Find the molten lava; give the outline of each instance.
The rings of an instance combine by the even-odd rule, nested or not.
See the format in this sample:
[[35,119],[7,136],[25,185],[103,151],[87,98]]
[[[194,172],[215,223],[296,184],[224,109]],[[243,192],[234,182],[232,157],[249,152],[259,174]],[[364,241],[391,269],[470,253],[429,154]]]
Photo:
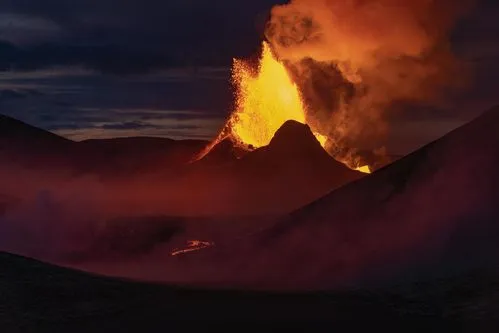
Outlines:
[[362,166],[355,169],[355,170],[363,173],[367,173],[370,174],[371,172],[370,167],[366,165],[364,166]]
[[305,109],[298,89],[291,79],[285,67],[274,57],[268,44],[264,42],[259,68],[255,74],[247,64],[239,60],[235,60],[233,68],[233,79],[238,89],[236,104],[236,109],[229,121],[229,125],[232,138],[238,143],[258,148],[269,144],[276,131],[288,120],[293,120],[305,124]]
[[[234,60],[232,72],[232,79],[237,89],[236,98],[236,109],[231,115],[220,135],[201,153],[198,159],[203,157],[218,143],[228,138],[237,146],[247,149],[253,149],[268,145],[276,132],[286,121],[293,120],[303,124],[307,124],[306,115],[306,108],[299,90],[297,86],[293,81],[286,68],[274,55],[269,45],[264,41],[259,65],[256,71],[252,69],[250,65],[240,60]],[[322,135],[310,128],[321,145],[325,147],[328,140],[327,136]],[[360,167],[356,165],[356,170],[366,173],[371,173],[368,166]]]

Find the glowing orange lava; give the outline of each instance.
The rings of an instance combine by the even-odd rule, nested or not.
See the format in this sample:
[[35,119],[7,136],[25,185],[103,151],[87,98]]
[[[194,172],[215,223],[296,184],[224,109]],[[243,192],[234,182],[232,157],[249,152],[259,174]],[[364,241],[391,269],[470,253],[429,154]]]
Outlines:
[[293,120],[305,124],[305,109],[298,88],[291,79],[285,67],[274,57],[268,44],[264,42],[259,67],[256,74],[245,62],[235,60],[233,68],[233,79],[238,89],[236,104],[236,109],[229,121],[229,125],[233,139],[240,143],[258,148],[269,144],[276,131],[288,120]]
[[367,173],[370,174],[371,172],[370,167],[366,165],[364,166],[362,166],[355,169],[355,170],[363,173]]
[[[249,149],[262,147],[268,145],[276,132],[286,121],[293,120],[306,125],[306,109],[298,87],[293,81],[284,65],[274,55],[269,45],[264,41],[259,65],[255,72],[247,62],[235,59],[232,71],[232,79],[237,88],[236,101],[236,109],[231,115],[221,134],[201,153],[198,159],[204,157],[216,144],[229,137],[236,145]],[[316,132],[311,128],[320,144],[325,148],[328,138]],[[370,173],[369,167],[365,166],[355,169],[361,172]]]

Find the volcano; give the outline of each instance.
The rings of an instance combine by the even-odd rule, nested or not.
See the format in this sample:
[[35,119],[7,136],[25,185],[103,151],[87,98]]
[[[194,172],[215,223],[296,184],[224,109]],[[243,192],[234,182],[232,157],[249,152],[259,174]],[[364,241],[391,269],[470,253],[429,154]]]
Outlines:
[[288,212],[316,199],[327,192],[364,176],[364,174],[350,169],[330,156],[322,147],[308,126],[294,121],[287,121],[277,131],[268,145],[249,152],[244,153],[228,139],[219,143],[202,159],[192,165],[192,169],[186,178],[186,182],[195,176],[198,193],[205,193],[200,199],[207,202],[221,187],[225,193],[219,194],[218,198],[223,196],[225,203],[219,211],[213,210],[221,205],[211,205],[210,215],[217,215],[230,211],[231,214],[256,215],[278,214]]
[[497,296],[497,275],[469,274],[455,278],[411,285],[406,288],[378,289],[374,292],[368,289],[361,289],[337,292],[275,293],[188,288],[184,288],[112,279],[50,265],[26,258],[0,253],[0,279],[1,305],[0,320],[4,332],[99,332],[122,331],[125,326],[127,332],[155,332],[165,327],[172,332],[183,332],[200,328],[222,331],[237,330],[242,326],[251,327],[250,331],[288,331],[289,325],[313,332],[335,331],[362,332],[376,326],[382,326],[385,332],[420,332],[437,328],[444,331],[462,330],[473,332],[477,325],[493,330],[498,327],[496,315],[499,304]]
[[[326,184],[331,190],[361,177],[361,173],[349,169],[329,156],[320,144],[308,126],[294,121],[287,121],[274,135],[268,146],[260,148],[243,158],[241,168],[253,170],[262,170],[262,172],[269,172],[278,177],[284,173],[289,172],[291,176],[295,176],[295,181],[308,177],[312,178],[313,174],[319,175],[320,181]],[[307,180],[306,183],[312,182]]]
[[[317,129],[318,120],[314,120],[313,113],[305,103],[304,97],[284,62],[277,58],[273,52],[272,48],[267,42],[263,42],[262,50],[257,68],[253,68],[250,63],[235,59],[232,68],[232,79],[236,92],[235,107],[218,136],[199,154],[198,159],[203,157],[222,141],[230,141],[237,147],[251,150],[269,145],[278,130],[288,121],[292,121],[308,125],[318,142],[326,149],[333,146],[338,148],[339,143],[328,136],[326,131]],[[343,147],[345,151],[341,155],[336,152],[335,158],[354,170],[366,173],[371,173],[370,165],[366,165],[363,158],[347,152],[352,147]],[[343,98],[343,92],[337,89],[338,96],[334,96],[338,104]]]

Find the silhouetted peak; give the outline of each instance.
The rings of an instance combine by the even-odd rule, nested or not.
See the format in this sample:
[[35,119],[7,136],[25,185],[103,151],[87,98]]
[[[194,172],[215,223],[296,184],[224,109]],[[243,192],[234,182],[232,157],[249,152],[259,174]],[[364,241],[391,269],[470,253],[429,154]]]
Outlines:
[[224,139],[213,147],[213,149],[202,159],[206,162],[207,161],[213,162],[214,161],[229,161],[235,159],[234,149],[234,145],[230,139]]
[[217,143],[209,152],[209,153],[200,160],[203,164],[221,164],[233,161],[247,154],[249,151],[235,145],[233,141],[229,138],[225,138],[225,139]]
[[71,142],[71,141],[50,132],[30,125],[18,120],[5,115],[0,115],[0,138],[5,144],[28,143],[39,143],[40,140],[46,141]]
[[311,150],[322,151],[322,153],[327,154],[313,134],[308,125],[303,124],[291,120],[284,123],[276,132],[269,145],[270,150]]
[[275,134],[269,145],[253,152],[247,155],[244,160],[258,161],[266,165],[284,165],[288,168],[304,168],[304,165],[309,165],[305,168],[311,167],[318,172],[326,170],[325,174],[348,178],[349,179],[355,179],[359,173],[350,169],[330,156],[323,148],[312,132],[309,126],[295,121],[286,121]]
[[308,125],[297,122],[298,121],[289,120],[284,123],[276,132],[270,143],[271,145],[279,141],[285,141],[289,142],[290,140],[303,139],[308,137],[313,139],[314,137]]

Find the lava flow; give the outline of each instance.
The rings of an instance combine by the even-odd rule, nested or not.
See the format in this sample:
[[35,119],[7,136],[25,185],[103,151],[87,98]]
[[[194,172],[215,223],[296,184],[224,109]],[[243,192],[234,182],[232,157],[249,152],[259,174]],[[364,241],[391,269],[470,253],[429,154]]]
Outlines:
[[[231,115],[224,128],[217,138],[200,154],[199,159],[205,156],[218,143],[228,138],[237,146],[249,150],[265,146],[269,144],[275,133],[286,121],[293,120],[306,125],[306,108],[299,90],[291,78],[285,66],[274,55],[268,43],[264,42],[259,65],[256,71],[252,69],[250,65],[240,60],[234,60],[232,71],[232,79],[237,89],[236,98],[236,109]],[[311,128],[320,144],[325,148],[328,138]],[[368,166],[359,167],[355,170],[367,173],[371,173]]]
[[187,246],[185,248],[173,250],[170,254],[172,256],[177,256],[192,252],[198,251],[203,249],[206,248],[214,246],[213,242],[202,241],[196,240],[191,240],[187,242]]

